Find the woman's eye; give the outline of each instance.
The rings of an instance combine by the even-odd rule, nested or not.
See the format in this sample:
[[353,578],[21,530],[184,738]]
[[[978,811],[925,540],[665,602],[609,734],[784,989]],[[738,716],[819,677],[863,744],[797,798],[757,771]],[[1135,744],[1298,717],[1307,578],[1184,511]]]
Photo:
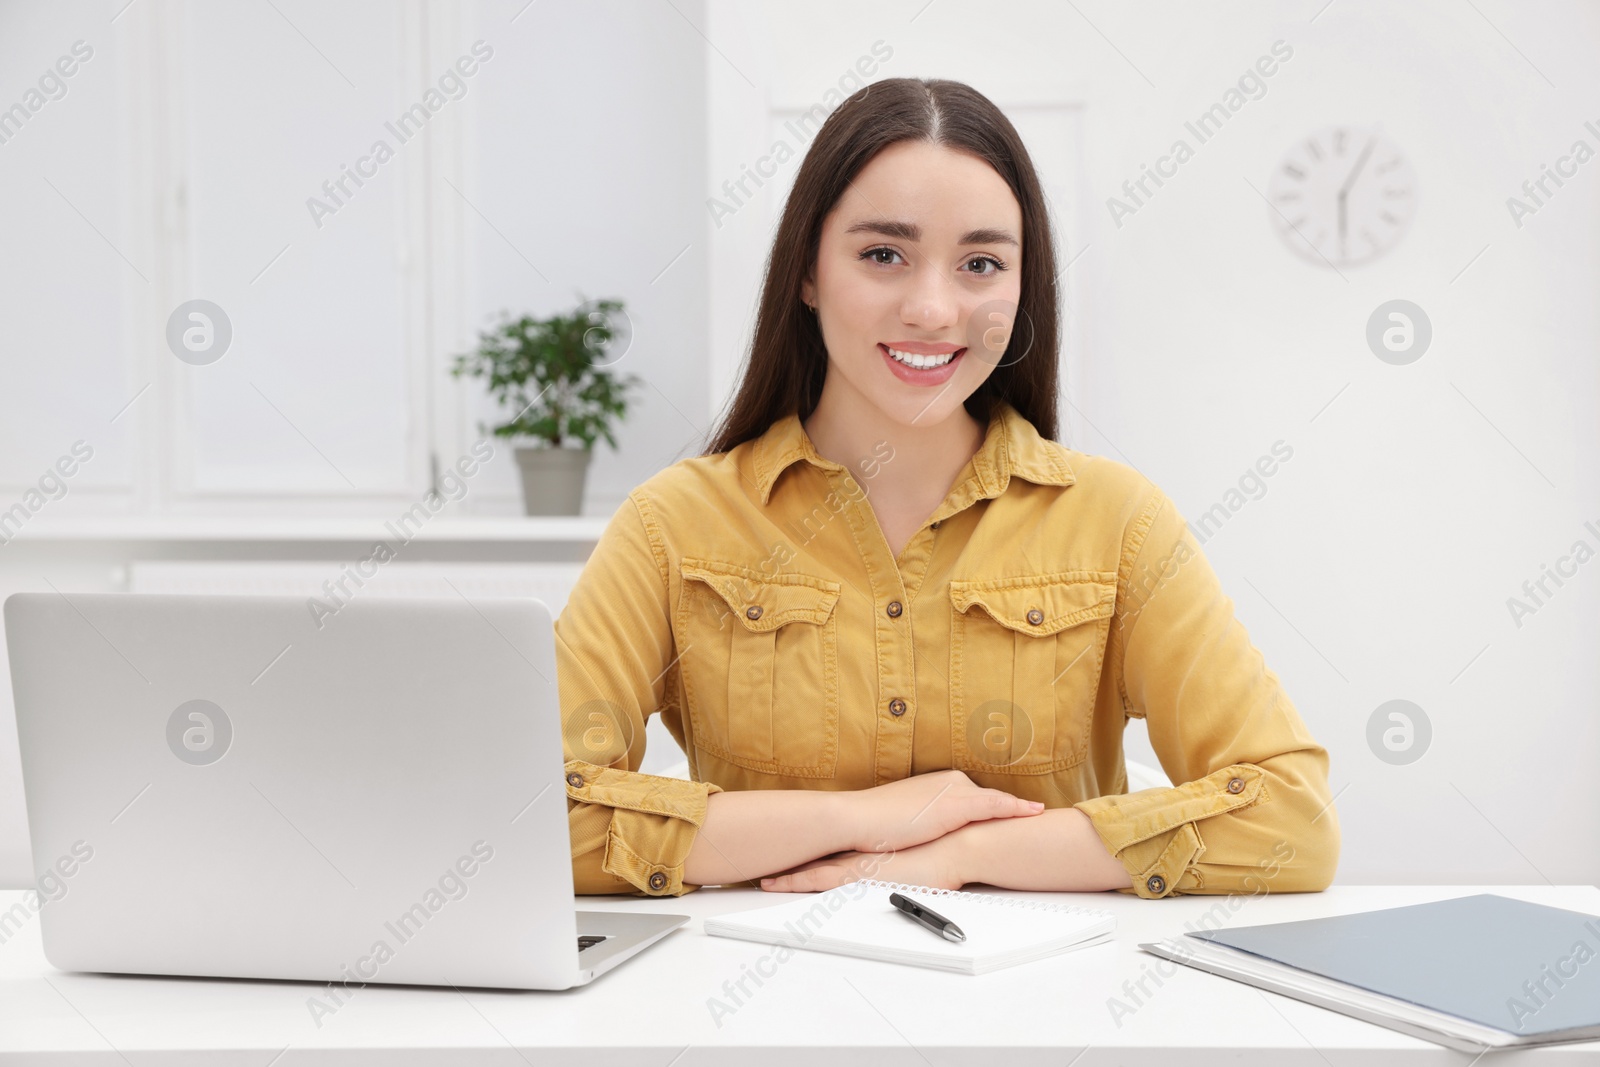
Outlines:
[[994,269],[983,271],[973,271],[981,276],[986,276],[996,274],[1008,268],[999,261],[991,257],[985,256],[980,256],[968,261],[969,266],[975,263],[986,264]]
[[[877,247],[861,252],[858,258],[882,266],[892,265],[894,258],[901,256],[896,250],[886,247]],[[981,277],[991,276],[1007,269],[1004,263],[991,256],[977,256],[965,262],[969,268],[975,264],[986,264],[992,269],[984,270],[973,270],[969,272]],[[881,258],[888,255],[888,260]]]

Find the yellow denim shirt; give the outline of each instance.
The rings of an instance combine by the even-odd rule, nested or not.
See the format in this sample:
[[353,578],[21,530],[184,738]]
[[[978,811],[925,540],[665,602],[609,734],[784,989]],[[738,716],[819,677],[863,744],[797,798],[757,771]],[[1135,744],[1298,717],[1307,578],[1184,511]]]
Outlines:
[[[886,443],[858,477],[819,455],[796,414],[726,453],[677,461],[636,488],[613,514],[555,625],[575,891],[676,896],[699,887],[683,881],[683,863],[704,820],[709,793],[749,789],[861,790],[926,772],[958,767],[980,785],[1086,813],[1138,896],[1322,890],[1334,877],[1341,839],[1328,782],[1328,758],[1255,648],[1184,519],[1161,489],[1127,465],[1046,440],[1012,406],[1001,402],[978,451],[896,560],[868,500],[877,464],[895,462]],[[1129,792],[1122,742],[1128,717],[1145,718],[1153,748],[1173,786]],[[640,773],[648,717],[658,713],[687,756],[692,781]]]

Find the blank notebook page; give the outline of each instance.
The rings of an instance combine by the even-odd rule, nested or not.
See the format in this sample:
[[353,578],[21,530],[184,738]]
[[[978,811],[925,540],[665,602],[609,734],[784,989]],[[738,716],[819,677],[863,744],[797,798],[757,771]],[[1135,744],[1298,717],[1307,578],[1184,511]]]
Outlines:
[[[1110,939],[1116,923],[1110,911],[1044,900],[1016,899],[873,880],[856,881],[821,893],[807,894],[780,904],[704,919],[704,929],[708,934],[976,974],[1056,954]],[[951,942],[897,910],[888,899],[893,891],[921,900],[965,932],[966,942]]]

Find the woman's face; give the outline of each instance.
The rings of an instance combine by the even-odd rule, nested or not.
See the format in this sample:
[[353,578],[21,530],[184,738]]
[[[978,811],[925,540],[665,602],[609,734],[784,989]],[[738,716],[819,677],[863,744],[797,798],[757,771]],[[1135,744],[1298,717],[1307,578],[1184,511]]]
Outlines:
[[[806,303],[816,305],[829,360],[829,390],[848,386],[889,418],[906,425],[933,426],[955,412],[1001,362],[1016,313],[1021,286],[1021,208],[1007,184],[987,163],[971,155],[923,142],[905,141],[884,149],[863,168],[824,221],[814,281],[808,280],[802,290]],[[943,362],[951,351],[957,356],[941,368],[917,369],[893,358],[891,349]]]

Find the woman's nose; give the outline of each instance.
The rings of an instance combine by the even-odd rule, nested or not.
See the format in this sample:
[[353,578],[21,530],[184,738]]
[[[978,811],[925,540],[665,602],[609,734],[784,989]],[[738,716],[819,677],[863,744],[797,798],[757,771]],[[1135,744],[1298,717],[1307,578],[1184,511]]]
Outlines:
[[904,323],[928,329],[947,328],[956,321],[957,294],[951,281],[942,270],[931,264],[922,264],[915,273],[913,282],[903,301],[901,314]]

